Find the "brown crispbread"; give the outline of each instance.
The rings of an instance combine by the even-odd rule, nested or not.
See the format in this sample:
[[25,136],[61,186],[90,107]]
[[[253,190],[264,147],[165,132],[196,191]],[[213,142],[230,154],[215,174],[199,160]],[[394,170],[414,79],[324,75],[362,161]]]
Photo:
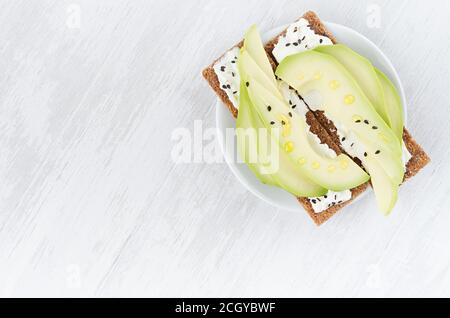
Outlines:
[[[403,135],[403,140],[407,149],[411,155],[411,157],[406,166],[405,181],[414,176],[431,161],[430,159],[421,147],[411,136],[405,127]],[[306,209],[318,226],[327,220],[344,206],[349,204],[356,196],[365,191],[369,183],[366,183],[359,187],[352,190],[352,200],[345,202],[340,206],[338,205],[322,213],[315,214],[310,203],[307,199],[299,199],[303,205],[310,206]],[[322,111],[314,111],[313,114],[317,121],[327,132],[332,143],[338,145],[341,152],[344,152],[341,146],[339,137],[335,126],[332,121],[329,120]],[[305,14],[301,17],[308,20],[309,24],[316,34],[327,36],[335,44],[337,42],[333,35],[329,32],[315,13],[310,11]],[[265,49],[275,62],[272,52],[280,37],[285,35],[288,29],[286,29],[265,45]],[[361,165],[361,161],[354,159],[357,163]],[[357,189],[361,191],[354,191]]]
[[[310,131],[318,137],[322,143],[326,144],[338,154],[343,153],[336,128],[332,122],[320,111],[308,111],[306,115],[307,121],[310,127]],[[351,190],[352,194],[352,198],[345,202],[335,205],[320,213],[314,212],[312,205],[308,198],[298,198],[299,202],[304,208],[316,224],[320,225],[324,223],[344,207],[350,204],[361,194],[366,190],[371,182],[367,182]],[[411,160],[407,163],[407,170],[405,176],[405,180],[409,179],[420,171],[431,160],[422,149],[414,140],[405,128],[403,137],[406,147],[412,156]],[[237,118],[238,111],[220,86],[219,80],[213,68],[215,64],[223,55],[202,71],[203,76],[217,95],[230,111],[235,118]],[[310,11],[301,16],[307,20],[309,24],[316,34],[319,34],[330,38],[333,43],[338,43],[333,35],[328,31],[315,13]],[[271,65],[275,70],[276,66],[275,59],[271,53],[279,38],[285,34],[287,29],[272,40],[267,43],[265,47]],[[242,47],[243,43],[242,40],[239,44],[233,47]],[[359,164],[358,160],[354,160]]]
[[406,127],[403,132],[403,140],[408,151],[411,155],[411,159],[408,162],[406,166],[405,181],[413,177],[414,176],[431,161],[429,157],[421,147],[412,137]]
[[[318,225],[322,224],[345,206],[349,204],[367,188],[367,184],[364,184],[352,190],[352,199],[343,203],[329,208],[320,213],[315,213],[308,198],[298,198],[299,202],[311,217],[316,224]],[[235,118],[237,119],[238,111],[220,86],[218,78],[213,68],[216,62],[222,58],[223,55],[218,58],[202,72],[203,76],[222,101],[230,111]],[[319,138],[322,144],[328,144],[326,145],[338,154],[342,153],[341,149],[332,139],[332,138],[326,130],[317,120],[313,112],[308,111],[306,115],[307,122],[310,127],[310,131]],[[266,51],[270,62],[274,70],[277,67],[271,55]],[[235,47],[242,47],[243,42],[242,41],[237,45],[229,49],[231,50]]]

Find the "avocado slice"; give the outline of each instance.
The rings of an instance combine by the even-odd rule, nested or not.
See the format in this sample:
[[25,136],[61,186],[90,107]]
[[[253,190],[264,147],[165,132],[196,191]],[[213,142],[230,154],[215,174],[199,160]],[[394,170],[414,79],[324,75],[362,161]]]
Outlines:
[[335,45],[320,46],[314,49],[321,53],[327,54],[335,58],[338,62],[342,64],[353,77],[366,95],[372,105],[387,124],[389,124],[389,117],[386,108],[383,88],[371,62],[348,47],[341,44],[337,44]]
[[[239,153],[251,170],[262,183],[279,187],[298,197],[312,197],[321,196],[327,193],[326,189],[314,183],[304,176],[290,160],[286,154],[282,152],[258,116],[253,111],[253,107],[249,98],[247,90],[243,81],[241,81],[240,93],[240,102],[237,123],[237,141]],[[278,169],[272,173],[268,173],[274,166],[270,161],[271,157],[278,161]],[[257,138],[250,144],[246,133]],[[251,158],[251,151],[256,151],[256,158]],[[267,150],[277,151],[270,153]],[[251,147],[257,147],[253,150]]]
[[[328,55],[314,51],[307,51],[287,57],[277,68],[276,74],[292,87],[298,91],[310,107],[324,111],[329,119],[336,123],[340,123],[360,136],[382,149],[390,150],[395,154],[401,156],[402,151],[395,135],[391,129],[377,113],[364,93],[349,72],[334,58]],[[310,96],[314,96],[314,102],[308,103]]]
[[247,31],[244,37],[244,43],[243,47],[248,53],[252,58],[255,62],[266,75],[268,79],[272,81],[274,85],[277,85],[273,70],[271,65],[267,57],[267,54],[263,46],[262,41],[260,37],[258,29],[256,25],[252,25]]
[[241,79],[247,86],[248,82],[248,78],[252,77],[258,80],[267,89],[273,94],[279,98],[283,98],[278,88],[278,84],[271,79],[275,79],[273,72],[270,78],[266,73],[265,74],[249,53],[245,48],[242,48],[238,59],[238,68]]
[[404,167],[403,162],[401,156],[384,149],[379,149],[372,143],[367,140],[362,136],[357,140],[361,142],[365,152],[363,155],[358,157],[361,161],[364,167],[367,167],[369,163],[368,159],[377,161],[382,167],[394,183],[399,184],[403,183],[404,175]]
[[237,145],[238,153],[253,173],[263,184],[272,185],[277,185],[276,181],[268,174],[263,171],[260,162],[260,158],[258,158],[258,147],[257,149],[258,142],[254,142],[257,136],[255,130],[252,131],[248,129],[256,129],[260,128],[254,121],[252,117],[250,101],[243,82],[242,81],[240,86],[239,109],[236,125]]
[[335,44],[337,45],[321,46],[315,48],[316,51],[333,56],[347,69],[356,80],[378,113],[394,132],[400,141],[402,141],[403,133],[403,109],[399,95],[395,87],[386,75],[372,65],[371,62],[348,47],[341,44]]
[[318,154],[309,142],[306,134],[308,129],[305,118],[292,111],[283,99],[279,99],[275,96],[261,84],[257,80],[250,77],[249,80],[248,92],[254,108],[271,134],[278,142],[281,148],[281,152],[288,154],[289,159],[293,162],[299,171],[309,179],[327,189],[334,191],[344,191],[358,186],[369,180],[369,176],[346,155],[340,155],[335,158],[329,158]]
[[[335,58],[349,70],[351,75],[356,75],[358,83],[362,89],[366,96],[372,96],[371,100],[384,107],[385,101],[383,89],[378,79],[378,75],[370,62],[350,49],[343,45],[318,47],[315,51],[323,51],[327,54]],[[365,140],[364,144],[366,151],[359,159],[364,163],[366,154],[372,155],[376,154],[376,158],[394,182],[402,183],[404,175],[403,163],[399,151],[392,153],[392,150],[382,144],[370,142],[363,134],[359,134],[359,140]],[[367,124],[366,119],[360,121],[369,126],[371,121]],[[378,126],[374,125],[372,128],[376,127],[378,131]],[[379,96],[374,95],[375,91]]]
[[384,94],[386,109],[389,120],[389,124],[391,128],[401,143],[403,141],[404,117],[403,107],[402,104],[401,99],[394,85],[385,74],[376,68],[375,69],[376,73],[379,79],[384,92]]
[[397,201],[398,196],[399,184],[391,180],[386,174],[382,167],[378,163],[378,162],[372,159],[367,159],[366,168],[371,176],[371,180],[372,186],[374,190],[378,207],[382,213],[386,216],[390,214],[395,205]]
[[[314,103],[318,109],[325,111],[326,116],[335,123],[345,127],[345,130],[352,131],[367,153],[360,158],[371,177],[377,199],[381,210],[385,213],[389,212],[396,200],[399,181],[403,173],[401,162],[401,148],[394,133],[377,113],[366,96],[350,73],[332,56],[314,51],[307,51],[286,58],[278,67],[276,74],[296,90],[305,98],[310,95],[314,95],[316,100]],[[376,157],[383,153],[383,157]]]

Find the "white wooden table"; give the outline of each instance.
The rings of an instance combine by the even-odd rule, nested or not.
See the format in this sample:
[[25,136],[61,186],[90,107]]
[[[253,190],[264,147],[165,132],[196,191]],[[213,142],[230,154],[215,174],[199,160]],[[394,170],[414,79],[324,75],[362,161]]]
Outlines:
[[[0,9],[0,296],[371,296],[450,296],[450,151],[450,87],[448,1],[259,1],[162,1],[1,1]],[[292,21],[308,9],[313,9],[324,19],[352,27],[373,40],[392,60],[405,86],[409,105],[409,129],[434,160],[432,164],[402,188],[397,208],[391,217],[385,219],[376,210],[373,197],[368,197],[345,210],[321,228],[317,228],[305,213],[277,210],[251,195],[233,176],[225,164],[198,163],[175,165],[170,156],[174,129],[184,127],[193,132],[194,120],[202,120],[204,129],[215,126],[215,97],[200,76],[201,69],[240,38],[246,27],[256,22],[263,31]],[[371,19],[380,9],[380,28]]]

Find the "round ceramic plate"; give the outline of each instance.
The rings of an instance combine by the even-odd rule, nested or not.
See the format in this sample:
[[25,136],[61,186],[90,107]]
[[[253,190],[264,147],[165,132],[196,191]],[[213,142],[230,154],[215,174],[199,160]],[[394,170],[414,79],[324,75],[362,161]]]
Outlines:
[[[219,141],[224,157],[232,172],[237,178],[248,190],[261,199],[278,208],[292,211],[302,209],[295,197],[282,189],[265,185],[258,180],[244,163],[238,163],[236,159],[236,143],[225,143],[225,138],[227,129],[235,129],[235,120],[227,108],[223,106],[220,100],[217,100],[216,111],[216,124],[218,131]],[[404,107],[405,119],[406,124],[406,101],[404,91],[397,73],[392,64],[389,60],[377,46],[368,39],[359,33],[347,27],[338,24],[326,22],[325,24],[329,31],[337,38],[338,42],[343,43],[362,55],[366,57],[378,68],[388,76],[398,89]],[[263,42],[267,42],[287,28],[287,25],[270,30],[262,35]],[[357,198],[360,199],[365,195],[362,195]]]

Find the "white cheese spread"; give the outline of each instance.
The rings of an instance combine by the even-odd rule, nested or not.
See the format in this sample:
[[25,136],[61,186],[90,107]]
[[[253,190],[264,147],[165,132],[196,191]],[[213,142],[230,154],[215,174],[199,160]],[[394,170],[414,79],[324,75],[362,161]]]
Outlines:
[[327,209],[339,204],[346,202],[352,198],[352,194],[350,190],[344,190],[346,191],[336,192],[330,191],[325,195],[321,197],[309,198],[309,202],[310,202],[315,213],[320,213]]
[[280,37],[272,52],[273,55],[279,64],[287,56],[312,49],[320,45],[333,45],[332,41],[327,37],[316,34],[310,26],[308,20],[302,18],[289,26],[285,34]]
[[237,61],[240,51],[239,47],[236,47],[225,53],[214,65],[213,68],[218,78],[220,85],[221,89],[226,93],[229,99],[233,103],[234,107],[238,109],[239,103],[239,99],[240,77],[238,72]]

